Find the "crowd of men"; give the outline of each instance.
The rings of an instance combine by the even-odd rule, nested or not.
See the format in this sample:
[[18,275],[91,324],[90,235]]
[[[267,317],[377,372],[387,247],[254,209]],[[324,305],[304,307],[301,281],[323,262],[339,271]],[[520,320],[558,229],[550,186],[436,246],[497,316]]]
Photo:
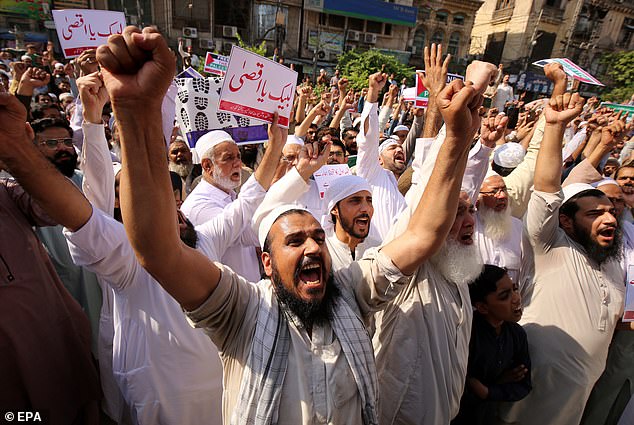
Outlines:
[[[567,77],[559,64],[548,64],[543,71],[554,87],[551,97],[527,103],[515,98],[502,66],[476,61],[467,66],[465,81],[446,82],[450,56],[443,57],[442,46],[426,46],[424,84],[430,93],[427,109],[415,108],[403,99],[405,84],[382,70],[370,75],[367,88],[355,92],[344,75],[322,76],[319,90],[308,81],[298,86],[290,129],[280,127],[275,114],[265,146],[238,145],[225,130],[213,130],[200,137],[191,149],[181,128],[166,135],[175,115],[164,111],[163,99],[176,73],[175,56],[156,29],[128,27],[96,50],[87,50],[70,64],[56,62],[50,46],[40,53],[32,45],[23,57],[1,53],[0,134],[0,229],[0,407],[5,411],[38,411],[51,424],[493,424],[634,424],[634,328],[623,320],[627,283],[634,278],[634,173],[632,128],[626,116],[566,91]],[[322,196],[312,175],[326,164],[349,164],[352,172],[333,181]]]

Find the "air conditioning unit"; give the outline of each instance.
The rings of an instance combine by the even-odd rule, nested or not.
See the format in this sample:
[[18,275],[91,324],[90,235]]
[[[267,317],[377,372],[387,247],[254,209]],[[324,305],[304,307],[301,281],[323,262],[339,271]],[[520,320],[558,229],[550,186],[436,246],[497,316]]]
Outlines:
[[359,41],[360,37],[360,33],[359,31],[349,30],[347,32],[347,40],[350,41]]
[[228,42],[224,42],[222,46],[222,50],[225,54],[229,55],[231,51],[234,44],[235,43]]
[[198,38],[197,29],[198,28],[190,27],[183,27],[182,33],[183,31],[183,37],[188,38]]
[[201,49],[210,50],[214,49],[216,45],[214,41],[210,39],[201,38],[200,40],[199,38],[199,46]]
[[376,44],[377,40],[377,34],[367,33],[365,34],[364,35],[364,42],[368,44]]
[[238,32],[238,31],[237,27],[233,26],[222,26],[222,36],[228,38],[237,38]]

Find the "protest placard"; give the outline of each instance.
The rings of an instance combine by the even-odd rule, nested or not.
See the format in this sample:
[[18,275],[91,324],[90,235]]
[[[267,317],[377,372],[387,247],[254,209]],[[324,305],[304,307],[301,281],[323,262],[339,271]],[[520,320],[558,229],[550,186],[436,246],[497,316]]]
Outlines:
[[177,73],[176,78],[204,78],[203,76],[192,67],[190,66],[178,74]]
[[262,143],[268,140],[267,125],[261,121],[218,111],[217,106],[220,98],[220,94],[223,84],[223,79],[219,77],[208,77],[206,78],[176,78],[177,92],[175,109],[177,122],[182,132],[187,138],[189,146],[193,148],[200,137],[210,131],[221,129],[230,133],[235,141],[239,144]]
[[[425,88],[420,73],[424,74],[426,72],[423,70],[416,70],[416,82],[415,91],[414,106],[420,108],[426,108],[428,104],[429,95],[429,91]],[[464,77],[457,74],[447,73],[447,84],[456,79],[464,81]]]
[[209,52],[207,52],[205,62],[204,68],[204,72],[214,75],[223,76],[225,75],[228,67],[229,57]]
[[234,45],[232,50],[219,104],[219,110],[272,123],[274,112],[278,112],[279,116],[278,122],[281,127],[289,127],[297,78],[297,73],[285,66]]
[[606,107],[610,109],[612,109],[618,112],[621,111],[629,113],[630,117],[634,115],[634,105],[628,105],[618,104],[607,102],[602,102],[600,106],[602,107]]
[[326,188],[327,189],[331,182],[342,176],[346,175],[350,175],[350,169],[347,164],[336,164],[332,165],[325,165],[323,166],[313,174],[316,183],[319,191],[320,196],[323,200]]
[[533,65],[543,67],[549,63],[556,62],[561,64],[563,69],[566,74],[575,79],[581,82],[595,85],[604,86],[601,82],[570,60],[566,58],[552,58],[550,59],[546,59],[534,62]]
[[83,9],[65,9],[63,10],[52,10],[55,26],[63,53],[66,58],[73,58],[79,56],[84,50],[95,49],[102,44],[106,44],[109,36],[113,34],[121,34],[126,26],[124,12]]
[[625,305],[624,309],[623,322],[630,322],[634,321],[634,266],[629,265],[626,276],[627,281],[626,286],[626,294]]

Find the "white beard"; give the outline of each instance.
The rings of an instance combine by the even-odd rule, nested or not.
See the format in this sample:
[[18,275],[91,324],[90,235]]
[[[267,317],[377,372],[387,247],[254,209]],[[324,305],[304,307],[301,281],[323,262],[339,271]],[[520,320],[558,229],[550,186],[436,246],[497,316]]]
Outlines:
[[465,245],[453,239],[448,239],[434,256],[429,259],[431,263],[445,279],[456,284],[461,286],[471,283],[479,276],[482,271],[484,264],[477,245]]
[[482,233],[494,241],[500,241],[508,239],[512,231],[512,218],[510,206],[507,206],[502,212],[497,212],[494,210],[481,204],[478,210],[479,218],[483,226]]
[[169,162],[169,171],[171,171],[177,173],[180,177],[184,179],[188,177],[191,172],[193,168],[193,164],[178,164],[171,162]]
[[241,185],[241,181],[235,181],[231,180],[230,176],[225,176],[215,168],[212,172],[212,178],[216,186],[226,191],[232,190],[236,188]]

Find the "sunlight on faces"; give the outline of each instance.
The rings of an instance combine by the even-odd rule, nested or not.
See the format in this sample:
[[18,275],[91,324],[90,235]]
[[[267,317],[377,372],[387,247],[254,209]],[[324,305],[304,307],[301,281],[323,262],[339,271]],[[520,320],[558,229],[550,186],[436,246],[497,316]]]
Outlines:
[[623,193],[622,189],[618,186],[613,184],[606,184],[596,187],[605,194],[607,198],[611,201],[614,207],[617,220],[620,220],[625,209],[625,202]]
[[77,164],[78,156],[74,148],[66,145],[62,143],[58,143],[56,148],[50,148],[40,143],[46,140],[53,139],[58,140],[72,138],[70,132],[66,129],[62,127],[48,127],[36,135],[37,146],[42,154],[53,163],[58,170],[67,177],[71,177],[74,173],[75,168]]
[[336,226],[340,226],[347,234],[357,239],[363,240],[368,236],[370,229],[370,223],[373,216],[374,210],[372,203],[372,194],[366,190],[355,193],[339,201],[331,213],[337,218],[336,222]]
[[282,160],[284,161],[286,168],[286,172],[290,171],[290,169],[298,164],[299,157],[302,146],[297,144],[286,144],[282,150]]
[[622,189],[624,194],[629,195],[634,194],[634,167],[628,167],[622,167],[619,169],[615,179]]
[[211,148],[213,149],[210,162],[207,162],[208,157],[203,159],[203,168],[210,176],[214,184],[223,190],[227,191],[237,188],[241,183],[241,166],[242,168],[241,155],[238,146],[232,142],[223,142]]
[[436,254],[430,258],[430,261],[436,268],[444,278],[458,285],[464,285],[469,283],[476,279],[482,271],[483,263],[478,247],[473,243],[474,221],[475,208],[471,203],[468,196],[465,192],[461,192],[456,217],[452,227],[443,245]]
[[484,234],[496,241],[505,240],[509,235],[512,229],[512,220],[511,211],[508,207],[508,196],[503,178],[500,176],[492,176],[484,180],[478,200],[478,215],[483,225]]
[[280,216],[271,227],[267,239],[267,252],[262,252],[262,261],[266,275],[270,277],[275,287],[277,297],[281,301],[307,325],[320,322],[326,319],[329,312],[331,301],[338,293],[337,289],[332,280],[330,256],[325,241],[325,233],[315,218],[309,213],[292,212]]
[[492,321],[501,321],[517,323],[521,318],[522,314],[521,299],[518,286],[512,282],[507,273],[502,278],[497,281],[495,291],[490,293],[485,296],[485,302],[475,302],[476,309],[482,314],[489,317]]
[[381,152],[379,159],[379,161],[383,168],[396,173],[402,173],[405,169],[407,165],[405,162],[405,155],[402,147],[397,144],[393,144]]

